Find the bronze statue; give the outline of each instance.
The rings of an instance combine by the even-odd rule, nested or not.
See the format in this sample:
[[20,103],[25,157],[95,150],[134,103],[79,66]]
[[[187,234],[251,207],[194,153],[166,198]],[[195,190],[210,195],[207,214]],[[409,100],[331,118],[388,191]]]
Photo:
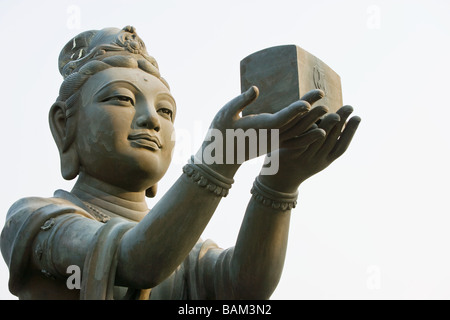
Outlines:
[[[242,161],[216,161],[212,163],[196,160],[214,141],[206,138],[198,153],[186,164],[181,175],[168,192],[149,211],[145,197],[155,196],[158,181],[163,177],[170,163],[174,143],[172,136],[177,107],[168,84],[161,76],[156,61],[148,54],[144,44],[132,26],[121,29],[112,28],[84,32],[72,39],[63,49],[59,58],[59,69],[64,78],[59,94],[49,113],[50,128],[60,154],[62,175],[66,179],[78,178],[71,192],[57,190],[52,198],[29,197],[19,200],[10,208],[1,237],[1,251],[10,271],[9,290],[21,299],[268,299],[276,287],[282,271],[286,249],[291,208],[296,205],[298,187],[306,179],[325,168],[346,150],[360,122],[359,116],[348,119],[353,110],[348,106],[341,107],[336,113],[328,113],[325,107],[310,107],[324,95],[320,90],[310,91],[300,100],[273,114],[239,115],[243,109],[258,97],[258,89],[253,87],[229,102],[219,111],[211,124],[211,129],[222,133],[226,141],[226,129],[277,129],[279,133],[279,148],[269,147],[266,152],[279,158],[277,174],[258,176],[255,180],[236,245],[224,250],[210,240],[203,241],[199,238],[222,198],[227,195]],[[70,266],[78,266],[82,271],[81,289],[71,289],[65,284]],[[214,158],[225,156],[229,150],[216,148]],[[245,161],[253,156],[247,149]]]

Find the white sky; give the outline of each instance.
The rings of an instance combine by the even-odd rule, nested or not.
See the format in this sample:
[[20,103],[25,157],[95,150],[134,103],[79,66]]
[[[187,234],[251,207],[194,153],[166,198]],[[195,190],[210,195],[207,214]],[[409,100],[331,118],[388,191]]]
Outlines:
[[[14,201],[27,196],[50,197],[57,188],[70,189],[73,183],[62,179],[59,168],[59,157],[48,127],[48,110],[56,98],[61,80],[57,67],[57,58],[62,47],[75,35],[85,30],[134,25],[147,46],[149,53],[157,59],[163,76],[169,81],[178,106],[176,127],[181,136],[173,164],[159,186],[159,198],[179,176],[188,155],[196,151],[211,120],[220,107],[240,92],[239,61],[250,53],[275,45],[296,44],[323,60],[341,76],[345,104],[351,104],[363,121],[348,151],[331,166],[301,186],[298,206],[292,214],[288,251],[283,276],[271,299],[450,299],[450,210],[448,205],[450,149],[448,129],[450,105],[447,99],[450,67],[450,2],[443,0],[411,1],[350,0],[243,1],[16,1],[3,0],[0,4],[0,27],[4,34],[0,51],[2,112],[0,137],[3,152],[0,169],[1,185],[0,222]],[[251,183],[260,170],[256,161],[242,167],[228,197],[224,199],[203,235],[225,248],[234,244],[250,193]],[[7,291],[8,271],[3,259],[0,263],[0,299],[16,299]]]

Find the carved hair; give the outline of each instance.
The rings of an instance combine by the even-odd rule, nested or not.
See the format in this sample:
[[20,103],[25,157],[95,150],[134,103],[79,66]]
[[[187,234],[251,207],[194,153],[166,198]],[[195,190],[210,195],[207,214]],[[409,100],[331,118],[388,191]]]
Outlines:
[[169,88],[169,86],[165,80],[161,77],[158,69],[156,68],[144,58],[138,56],[127,54],[122,55],[116,55],[108,56],[101,60],[92,60],[83,65],[78,72],[71,73],[63,82],[60,88],[58,100],[61,101],[67,101],[73,94],[77,92],[88,79],[88,78],[96,73],[112,67],[138,68],[158,78]]

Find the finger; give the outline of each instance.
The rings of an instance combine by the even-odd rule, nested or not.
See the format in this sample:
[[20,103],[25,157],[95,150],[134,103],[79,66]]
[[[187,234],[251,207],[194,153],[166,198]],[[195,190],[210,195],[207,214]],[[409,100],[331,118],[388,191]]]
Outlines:
[[305,148],[316,141],[320,139],[322,139],[326,136],[326,132],[322,129],[318,128],[309,131],[297,137],[288,140],[281,143],[280,148],[294,149]]
[[303,101],[298,101],[293,103],[287,107],[273,114],[267,113],[246,116],[239,119],[235,122],[235,128],[242,128],[244,131],[251,128],[256,129],[279,129],[286,125],[294,119],[300,114],[306,114],[310,108],[310,106],[307,102]]
[[336,113],[330,113],[332,114],[327,114],[321,121],[319,127],[325,131],[327,135],[326,139],[319,140],[312,144],[308,147],[308,152],[312,155],[316,154],[316,153],[329,138],[328,133],[333,130],[334,127],[338,124],[340,120],[340,116]]
[[242,110],[252,102],[258,98],[259,94],[259,90],[256,86],[252,86],[246,91],[240,95],[236,97],[227,103],[224,107],[224,110],[225,108],[227,114],[231,114],[233,117],[237,117]]
[[361,121],[361,117],[355,116],[350,119],[346,125],[346,126],[339,139],[333,149],[330,153],[328,157],[330,162],[333,161],[342,155],[347,149]]
[[300,135],[315,125],[316,127],[315,122],[328,112],[327,108],[323,106],[317,106],[319,107],[312,108],[309,112],[298,119],[296,119],[294,124],[287,130],[281,132],[282,137],[283,141],[291,138]]
[[300,100],[298,100],[296,101],[289,106],[291,106],[294,104],[303,106],[305,105],[308,107],[304,109],[304,112],[300,112],[290,121],[284,125],[280,128],[280,132],[283,132],[295,126],[299,119],[303,117],[306,113],[307,112],[311,109],[311,105],[306,101]]
[[326,141],[324,143],[321,148],[320,152],[324,154],[328,154],[334,147],[341,134],[347,120],[353,111],[353,108],[350,106],[343,106],[336,112],[340,117],[340,122],[328,133]]
[[[324,95],[325,95],[323,91],[319,89],[315,89],[310,91],[303,96],[300,100],[301,101],[305,101],[312,105],[317,101],[324,97]],[[298,119],[293,119],[293,121],[289,123],[286,127],[282,128],[281,127],[281,132],[282,132],[289,129],[296,124]],[[300,117],[301,116],[297,117],[300,118]]]
[[300,100],[302,100],[306,101],[310,104],[312,105],[316,102],[324,97],[325,95],[324,91],[323,91],[319,89],[315,89],[308,92],[303,96],[302,96]]

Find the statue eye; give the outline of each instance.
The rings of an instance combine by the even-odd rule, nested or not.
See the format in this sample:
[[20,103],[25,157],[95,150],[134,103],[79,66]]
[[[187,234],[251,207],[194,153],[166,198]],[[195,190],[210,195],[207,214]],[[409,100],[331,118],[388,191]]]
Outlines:
[[171,121],[172,119],[173,111],[167,108],[160,108],[158,111],[158,112],[164,114],[162,115],[170,119]]
[[114,102],[114,101],[122,103],[129,103],[134,106],[134,100],[130,97],[122,95],[115,95],[117,96],[112,96],[105,99],[102,102],[110,101]]

